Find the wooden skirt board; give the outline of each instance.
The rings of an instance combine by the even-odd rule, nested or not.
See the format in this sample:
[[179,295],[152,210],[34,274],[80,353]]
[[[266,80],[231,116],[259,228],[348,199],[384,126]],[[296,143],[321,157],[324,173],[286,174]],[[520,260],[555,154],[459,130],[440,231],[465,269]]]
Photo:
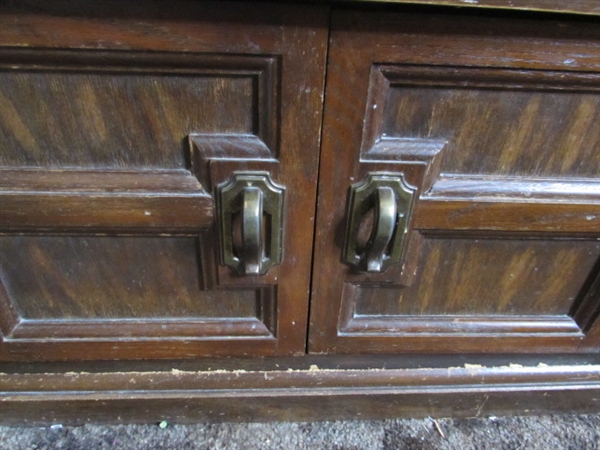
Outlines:
[[[600,24],[596,16],[486,13],[440,7],[261,4],[256,2],[68,1],[16,0],[0,4],[0,422],[14,424],[228,420],[304,420],[599,411],[600,391]],[[572,11],[593,14],[593,5],[585,1]]]
[[55,423],[69,424],[102,423],[155,423],[166,420],[172,423],[192,423],[202,421],[284,421],[381,419],[399,417],[475,417],[504,414],[524,415],[545,412],[570,412],[597,413],[600,407],[600,360],[597,355],[510,356],[452,355],[390,357],[337,355],[283,358],[215,359],[177,361],[119,362],[90,362],[85,365],[85,373],[81,371],[82,363],[6,364],[0,377],[0,422],[7,424],[45,425]]
[[[314,353],[413,353],[598,352],[600,324],[598,320],[600,267],[600,63],[598,24],[572,24],[486,18],[428,16],[405,14],[372,14],[363,11],[333,13],[328,64],[309,350]],[[401,261],[379,272],[358,271],[340,258],[349,239],[357,240],[367,254],[373,241],[351,234],[345,226],[352,216],[349,189],[376,177],[400,177],[416,195],[409,216]],[[376,229],[372,215],[381,205],[372,199],[362,218],[362,228]],[[382,256],[391,258],[390,248]]]

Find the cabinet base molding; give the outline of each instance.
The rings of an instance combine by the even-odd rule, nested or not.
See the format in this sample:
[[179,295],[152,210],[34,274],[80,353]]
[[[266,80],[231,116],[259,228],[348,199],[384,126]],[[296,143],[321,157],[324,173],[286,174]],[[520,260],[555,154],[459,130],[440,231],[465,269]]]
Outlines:
[[488,415],[593,412],[600,411],[600,355],[569,356],[522,355],[518,356],[469,356],[391,357],[381,356],[244,359],[230,359],[193,361],[138,362],[101,362],[75,365],[66,363],[40,364],[6,364],[0,376],[0,422],[7,425],[46,425],[54,423],[77,425],[88,423],[152,423],[164,420],[176,423],[228,421],[304,421],[350,419],[380,419],[402,417],[484,417]]

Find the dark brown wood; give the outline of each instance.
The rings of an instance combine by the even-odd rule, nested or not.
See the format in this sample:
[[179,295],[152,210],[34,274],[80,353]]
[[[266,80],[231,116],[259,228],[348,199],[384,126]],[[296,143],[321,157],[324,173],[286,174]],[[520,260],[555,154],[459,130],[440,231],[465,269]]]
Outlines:
[[[593,319],[577,320],[587,308],[595,309],[598,299],[587,296],[583,306],[578,300],[600,257],[599,160],[600,143],[598,27],[594,23],[566,26],[563,34],[559,23],[482,18],[381,14],[342,12],[333,16],[325,110],[309,351],[320,353],[560,352],[597,350]],[[440,150],[427,171],[411,221],[413,236],[409,259],[381,274],[358,274],[341,262],[346,216],[344,198],[349,186],[373,171],[401,172],[417,187],[415,155],[436,147]]]
[[149,171],[129,172],[119,171],[61,170],[19,169],[15,170],[0,170],[0,193],[2,205],[0,212],[0,229],[4,232],[10,231],[31,232],[46,230],[56,232],[103,232],[107,233],[124,232],[162,232],[197,233],[213,224],[213,200],[189,171]]
[[[311,5],[210,2],[17,0],[0,4],[0,419],[4,423],[83,423],[87,421],[310,420],[555,412],[596,412],[600,406],[600,285],[600,31],[598,6],[591,0],[573,2],[420,0],[389,2],[467,6],[471,13],[462,17],[455,8],[402,8],[341,5]],[[264,276],[241,277],[219,263],[214,195],[216,187],[241,171],[263,171],[285,188],[283,263]],[[373,172],[400,173],[417,194],[402,261],[381,274],[357,273],[341,262],[348,188]],[[578,12],[580,17],[555,14],[496,17],[475,12],[475,8]],[[373,216],[362,222],[361,239],[368,242]],[[325,139],[318,167],[321,129]]]
[[[4,302],[0,310],[2,317],[14,316],[12,322],[5,325],[2,358],[9,360],[27,360],[33,351],[39,352],[36,360],[60,358],[92,359],[156,357],[162,345],[168,348],[163,357],[189,354],[190,341],[199,352],[205,345],[211,348],[217,344],[208,341],[217,339],[274,339],[273,321],[264,315],[276,298],[267,288],[246,287],[228,291],[206,289],[197,265],[199,245],[195,237],[179,237],[17,236],[0,237],[4,282],[10,302]],[[97,352],[88,351],[92,343]],[[153,342],[160,337],[163,343]],[[222,351],[228,348],[221,343]]]
[[[327,38],[328,6],[289,6],[184,2],[169,5],[153,0],[134,5],[59,2],[48,8],[44,2],[20,1],[0,5],[0,126],[2,282],[7,294],[2,297],[2,337],[0,360],[165,358],[222,355],[300,354],[305,352],[314,211]],[[213,188],[238,170],[268,170],[286,189],[284,262],[265,277],[242,278],[217,265]]]
[[463,358],[451,360],[438,356],[429,359],[357,358],[314,358],[268,359],[264,361],[218,360],[187,366],[175,361],[161,369],[132,371],[115,365],[86,372],[62,370],[51,374],[43,367],[31,367],[29,373],[0,373],[0,420],[7,424],[24,423],[34,424],[104,422],[142,422],[166,420],[181,423],[203,420],[314,420],[409,417],[485,416],[495,414],[531,414],[550,410],[564,412],[593,412],[597,410],[600,385],[597,356],[578,360],[549,357],[529,358],[525,364],[520,358]]

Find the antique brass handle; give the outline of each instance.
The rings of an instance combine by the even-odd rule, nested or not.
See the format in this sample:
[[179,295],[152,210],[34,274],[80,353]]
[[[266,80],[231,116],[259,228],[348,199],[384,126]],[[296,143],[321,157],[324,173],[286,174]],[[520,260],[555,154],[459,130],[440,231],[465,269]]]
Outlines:
[[[284,187],[276,185],[271,179],[268,172],[235,172],[228,181],[217,186],[216,191],[216,202],[220,250],[220,263],[230,267],[240,275],[264,275],[274,266],[281,263],[283,250],[282,245],[283,230],[282,223]],[[236,243],[235,234],[241,235],[241,243]]]
[[[354,267],[357,272],[380,273],[384,272],[389,266],[398,262],[402,259],[409,222],[416,192],[416,188],[407,184],[402,173],[375,172],[368,175],[366,180],[351,186],[348,205],[348,218],[343,258],[344,261]],[[372,231],[368,240],[364,243],[360,243],[359,234],[369,212],[373,212],[374,216]]]
[[389,244],[392,239],[396,224],[397,212],[397,205],[394,191],[389,187],[378,187],[376,191],[377,196],[375,213],[376,215],[374,231],[372,241],[366,255],[368,272],[382,272],[384,259],[386,255],[386,250]]
[[250,275],[259,275],[263,256],[262,227],[262,222],[263,198],[262,191],[256,187],[249,187],[243,190],[242,225],[242,236],[245,274]]

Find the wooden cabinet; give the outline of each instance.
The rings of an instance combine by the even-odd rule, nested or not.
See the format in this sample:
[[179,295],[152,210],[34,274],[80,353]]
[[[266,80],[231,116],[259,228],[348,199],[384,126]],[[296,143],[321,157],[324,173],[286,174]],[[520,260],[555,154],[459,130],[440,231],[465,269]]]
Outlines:
[[350,417],[360,408],[362,417],[494,413],[529,410],[592,410],[600,405],[600,32],[597,17],[505,13],[439,8],[203,2],[45,2],[21,0],[0,4],[0,400],[2,421],[103,420],[118,413],[123,420],[144,420],[139,412],[157,400],[164,417],[176,420],[237,419],[298,419]]

